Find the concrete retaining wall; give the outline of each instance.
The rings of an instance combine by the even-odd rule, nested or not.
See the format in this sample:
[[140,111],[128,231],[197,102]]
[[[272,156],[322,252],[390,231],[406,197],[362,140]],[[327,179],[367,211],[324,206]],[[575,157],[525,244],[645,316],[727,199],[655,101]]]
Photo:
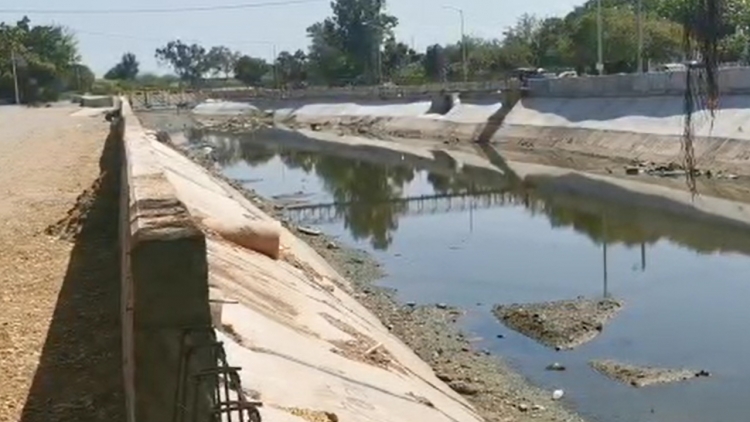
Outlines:
[[[681,161],[681,139],[683,131],[682,96],[651,96],[647,97],[577,98],[526,98],[519,102],[509,113],[495,139],[498,143],[511,142],[526,142],[537,151],[545,149],[573,152],[604,157],[653,161]],[[698,113],[694,114],[695,152],[699,168],[725,169],[740,174],[750,174],[750,96],[734,95],[721,97],[721,107],[712,125],[708,113]]]
[[[123,275],[125,328],[126,370],[131,407],[130,421],[170,421],[174,395],[176,336],[183,327],[214,323],[219,341],[223,341],[230,364],[242,367],[241,376],[244,389],[258,392],[263,402],[262,419],[268,422],[304,422],[292,409],[334,413],[337,420],[408,422],[423,420],[439,422],[478,422],[480,418],[466,401],[437,378],[432,370],[350,295],[348,283],[313,250],[284,228],[281,233],[282,259],[274,260],[233,243],[198,227],[203,219],[210,218],[241,226],[253,220],[274,221],[226,183],[166,145],[159,143],[152,134],[145,133],[125,104],[124,144],[126,205],[123,222],[126,269]],[[362,353],[349,354],[342,349],[354,343],[372,346],[387,357],[388,365],[369,361]],[[224,303],[210,321],[209,286],[212,297]]]
[[[529,81],[529,92],[532,97],[565,97],[569,98],[590,97],[598,98],[605,97],[634,97],[676,95],[683,95],[686,87],[686,72],[659,72],[655,73],[615,75],[551,79],[535,79]],[[719,81],[721,93],[727,95],[750,94],[750,67],[724,68],[719,73]]]

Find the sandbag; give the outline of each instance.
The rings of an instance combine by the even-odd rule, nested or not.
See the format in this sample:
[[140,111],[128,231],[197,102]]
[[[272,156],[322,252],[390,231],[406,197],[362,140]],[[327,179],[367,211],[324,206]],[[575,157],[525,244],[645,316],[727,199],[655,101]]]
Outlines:
[[271,222],[256,220],[246,220],[239,222],[229,222],[223,221],[213,218],[207,218],[203,220],[203,224],[226,240],[234,243],[239,246],[252,250],[267,256],[273,259],[278,259],[280,254],[281,224],[275,221]]

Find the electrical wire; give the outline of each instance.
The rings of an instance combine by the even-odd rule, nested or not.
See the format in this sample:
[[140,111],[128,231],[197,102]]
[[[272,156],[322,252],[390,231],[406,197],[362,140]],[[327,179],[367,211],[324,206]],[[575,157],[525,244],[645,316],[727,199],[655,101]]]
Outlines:
[[176,13],[203,12],[218,11],[235,10],[282,6],[321,2],[326,0],[279,0],[254,3],[249,3],[229,5],[202,6],[171,8],[133,9],[0,9],[0,13],[9,14],[86,14],[90,15],[95,14],[153,14]]

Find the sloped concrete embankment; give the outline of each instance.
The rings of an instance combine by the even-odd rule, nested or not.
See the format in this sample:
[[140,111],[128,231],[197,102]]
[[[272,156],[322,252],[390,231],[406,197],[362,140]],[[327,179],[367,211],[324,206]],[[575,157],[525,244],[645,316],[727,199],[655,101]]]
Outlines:
[[317,130],[335,130],[357,134],[364,134],[408,138],[427,138],[454,141],[485,141],[490,139],[500,126],[508,108],[503,106],[503,101],[499,93],[493,101],[482,104],[452,103],[446,102],[444,96],[437,96],[430,101],[385,105],[362,105],[355,103],[321,104],[309,104],[296,108],[278,109],[274,116],[275,122],[295,127],[313,127]]
[[[616,159],[664,162],[680,162],[681,152],[681,138],[684,130],[683,107],[683,98],[679,96],[648,96],[642,97],[582,98],[524,98],[507,115],[503,126],[494,139],[500,147],[520,147],[537,152],[547,150],[558,152],[569,152]],[[720,108],[713,122],[707,112],[695,113],[694,118],[695,154],[699,168],[728,171],[741,175],[750,174],[750,96],[742,95],[730,95],[721,98]]]
[[[249,396],[258,396],[263,403],[261,413],[264,421],[344,420],[351,421],[480,421],[470,404],[434,376],[434,372],[352,296],[347,281],[305,243],[280,226],[280,257],[275,259],[242,246],[216,234],[201,223],[209,219],[236,226],[276,223],[237,191],[167,145],[146,134],[125,103],[123,147],[124,158],[122,240],[124,246],[123,297],[125,368],[131,421],[171,420],[179,370],[181,335],[186,327],[216,326],[218,340],[223,342],[230,364],[240,366],[242,383]],[[212,366],[208,356],[192,360],[191,372]],[[209,399],[198,408],[199,413],[211,403]]]

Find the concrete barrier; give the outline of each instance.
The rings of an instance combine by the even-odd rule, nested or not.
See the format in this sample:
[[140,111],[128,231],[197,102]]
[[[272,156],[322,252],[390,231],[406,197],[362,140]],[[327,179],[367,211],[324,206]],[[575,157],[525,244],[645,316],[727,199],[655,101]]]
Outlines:
[[[130,421],[171,421],[179,362],[179,333],[186,327],[213,324],[230,363],[241,366],[242,387],[258,392],[263,400],[262,417],[265,422],[303,422],[298,411],[333,414],[336,420],[359,422],[372,421],[411,422],[419,419],[440,422],[477,422],[482,420],[465,400],[437,378],[430,368],[350,295],[348,284],[321,256],[287,229],[281,229],[281,258],[274,259],[245,248],[193,222],[210,219],[240,224],[244,221],[275,222],[232,187],[149,134],[144,132],[126,103],[123,108],[124,195],[123,244],[124,248],[123,297],[125,364]],[[200,404],[198,420],[208,420],[203,413],[212,403],[209,398]],[[370,352],[346,353],[354,343]],[[214,304],[221,302],[221,309],[209,309],[209,290]],[[368,353],[375,353],[385,359],[369,360]]]
[[[683,95],[686,87],[686,72],[656,72],[654,73],[614,75],[569,78],[543,79],[535,79],[529,80],[529,92],[532,97],[553,97],[574,98],[589,97],[593,98],[614,97],[631,97]],[[722,68],[719,74],[720,93],[727,95],[750,94],[750,67]]]
[[[193,222],[185,206],[178,198],[162,167],[153,158],[150,142],[138,121],[132,114],[128,102],[122,104],[122,119],[117,122],[122,138],[121,242],[123,251],[122,298],[122,311],[124,362],[128,416],[130,422],[160,422],[172,420],[177,404],[174,392],[178,390],[184,341],[183,334],[187,328],[212,327],[208,298],[207,265],[205,235]],[[195,394],[204,393],[196,401],[196,407],[187,409],[188,419],[197,411],[198,420],[207,420],[213,402],[205,393],[211,386],[202,385]],[[188,372],[194,373],[214,366],[208,351],[200,351],[189,362]],[[211,341],[210,334],[203,333],[192,337],[193,341]]]

